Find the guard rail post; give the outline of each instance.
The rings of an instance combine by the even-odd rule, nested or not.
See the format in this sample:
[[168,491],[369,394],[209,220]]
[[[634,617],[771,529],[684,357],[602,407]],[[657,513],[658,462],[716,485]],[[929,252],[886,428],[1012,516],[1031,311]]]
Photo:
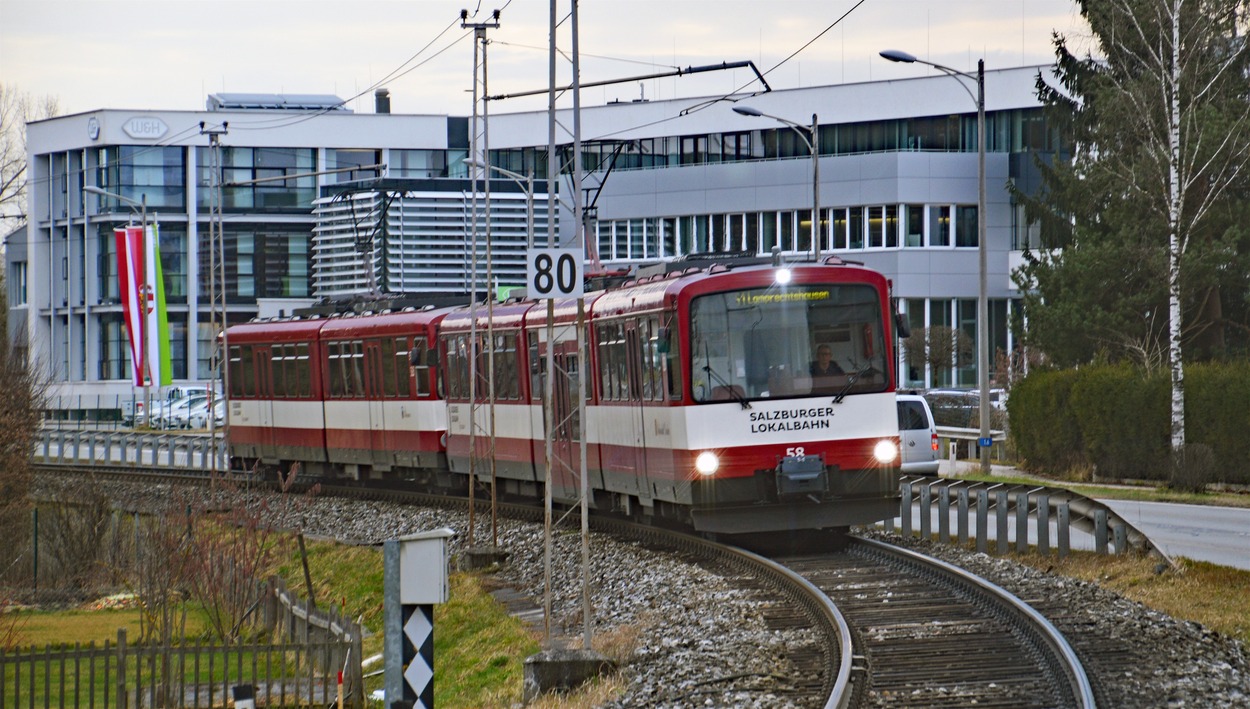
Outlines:
[[938,491],[938,510],[939,516],[938,520],[939,538],[940,542],[945,544],[950,542],[950,525],[949,521],[950,501],[950,490],[948,486],[942,485]]
[[957,518],[958,538],[960,545],[966,545],[968,541],[969,531],[968,515],[969,511],[969,494],[967,486],[961,486],[958,490],[958,508],[959,512]]
[[1070,552],[1069,524],[1070,520],[1070,510],[1068,502],[1062,502],[1058,507],[1058,518],[1057,539],[1058,555],[1060,559],[1065,558]]
[[932,531],[931,519],[932,509],[931,485],[926,483],[921,485],[919,492],[920,500],[920,535],[922,539],[930,540]]
[[1044,493],[1039,495],[1037,503],[1037,547],[1038,553],[1044,556],[1048,556],[1050,551],[1049,534],[1049,495]]
[[1095,549],[1098,554],[1107,554],[1108,531],[1107,526],[1107,511],[1103,509],[1098,509],[1094,511],[1094,523]]
[[997,546],[997,552],[1000,556],[1006,554],[1009,548],[1008,533],[1008,516],[1009,512],[1008,497],[1008,492],[1004,487],[996,492],[996,512],[997,532],[996,536]]
[[1027,552],[1029,547],[1028,523],[1029,513],[1029,493],[1026,491],[1017,492],[1015,497],[1016,509],[1016,543],[1017,551],[1021,553]]
[[912,533],[912,484],[909,482],[904,482],[901,486],[900,523],[900,531],[903,537],[910,537]]
[[976,547],[978,552],[982,553],[986,553],[988,548],[988,489],[982,488],[977,490],[977,516]]
[[1115,552],[1117,555],[1127,553],[1127,530],[1125,525],[1121,523],[1112,524],[1115,547]]

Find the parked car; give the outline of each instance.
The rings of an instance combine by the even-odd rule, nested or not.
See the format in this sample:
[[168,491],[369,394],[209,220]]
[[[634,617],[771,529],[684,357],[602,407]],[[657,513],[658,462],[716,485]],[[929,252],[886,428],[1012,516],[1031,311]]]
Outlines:
[[179,399],[164,406],[159,410],[154,409],[151,427],[162,429],[185,428],[187,420],[187,411],[193,406],[207,400],[207,396],[203,394],[193,394]]
[[932,412],[925,398],[921,395],[900,393],[896,396],[897,401],[901,454],[901,472],[906,475],[937,475],[939,470],[939,440]]
[[[210,408],[206,399],[205,401],[191,409],[188,414],[188,422],[187,427],[191,429],[207,429],[209,425]],[[218,398],[212,405],[211,409],[214,428],[221,428],[224,424],[226,405],[226,399]]]
[[979,424],[979,396],[969,390],[939,388],[926,391],[923,395],[930,408],[933,418],[938,425],[957,428],[977,428]]

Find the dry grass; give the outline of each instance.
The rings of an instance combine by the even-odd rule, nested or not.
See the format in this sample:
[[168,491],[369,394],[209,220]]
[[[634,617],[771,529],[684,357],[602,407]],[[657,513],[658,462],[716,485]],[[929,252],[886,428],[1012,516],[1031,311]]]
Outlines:
[[1159,571],[1160,562],[1157,558],[1132,555],[1106,556],[1081,551],[1061,560],[1029,554],[1015,557],[1018,561],[1049,572],[1092,582],[1175,618],[1199,623],[1208,628],[1233,637],[1250,647],[1250,572],[1186,559],[1178,559],[1179,572],[1169,570]]
[[[22,623],[17,634],[17,641],[19,645],[42,647],[46,644],[55,645],[94,642],[101,646],[106,640],[116,643],[119,628],[125,628],[131,642],[140,635],[140,612],[135,609],[113,610],[84,610],[57,611],[10,611],[22,614]],[[198,613],[190,613],[187,619],[187,634],[193,636],[204,630],[205,623]]]

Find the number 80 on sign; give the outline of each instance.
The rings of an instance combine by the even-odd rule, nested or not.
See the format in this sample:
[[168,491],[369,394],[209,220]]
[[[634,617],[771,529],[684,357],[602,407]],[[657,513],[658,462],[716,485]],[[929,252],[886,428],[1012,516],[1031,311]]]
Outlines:
[[583,251],[578,248],[551,248],[539,249],[528,249],[526,275],[528,296],[535,299],[546,299],[560,297],[580,297],[584,296],[583,273]]

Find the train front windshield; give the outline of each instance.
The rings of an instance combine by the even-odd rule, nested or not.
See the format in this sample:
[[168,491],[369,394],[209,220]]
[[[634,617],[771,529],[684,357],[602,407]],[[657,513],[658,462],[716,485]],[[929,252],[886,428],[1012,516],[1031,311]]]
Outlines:
[[801,285],[744,290],[697,297],[691,302],[690,343],[692,397],[698,402],[715,402],[822,395],[847,395],[885,391],[889,383],[882,313],[878,291],[866,284]]

